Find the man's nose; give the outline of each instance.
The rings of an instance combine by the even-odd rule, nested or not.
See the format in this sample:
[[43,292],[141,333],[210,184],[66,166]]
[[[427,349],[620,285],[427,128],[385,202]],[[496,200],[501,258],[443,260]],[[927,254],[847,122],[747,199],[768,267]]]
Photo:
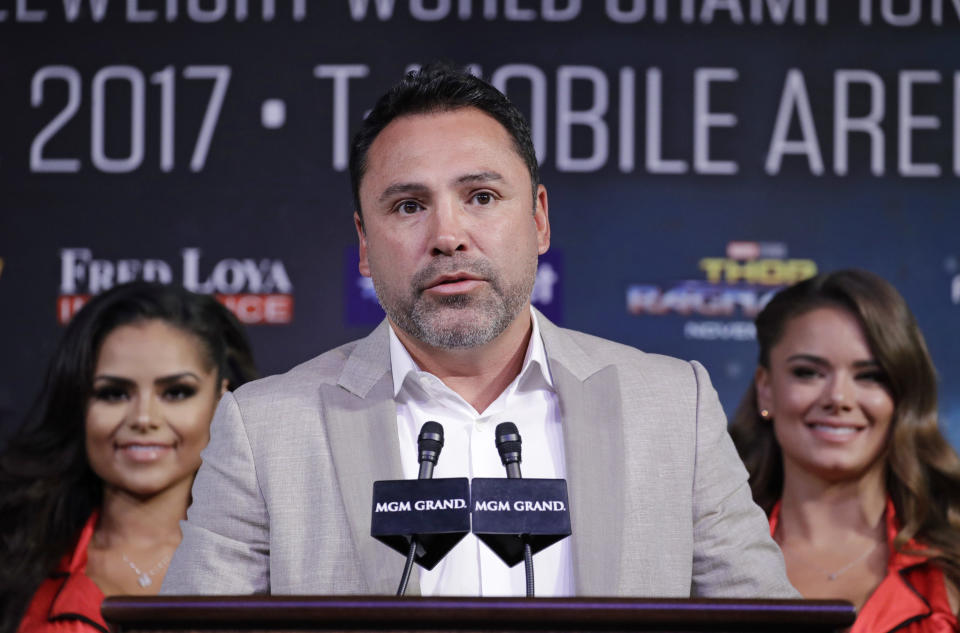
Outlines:
[[433,218],[432,255],[452,255],[456,252],[466,250],[469,242],[466,224],[467,220],[466,213],[462,207],[459,198],[451,195],[445,197],[438,201]]

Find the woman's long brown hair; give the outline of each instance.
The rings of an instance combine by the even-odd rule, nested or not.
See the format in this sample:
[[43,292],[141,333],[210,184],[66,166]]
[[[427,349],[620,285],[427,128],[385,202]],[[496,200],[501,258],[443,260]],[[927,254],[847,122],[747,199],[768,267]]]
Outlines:
[[[859,270],[843,270],[810,278],[778,293],[759,315],[756,321],[760,365],[768,369],[770,349],[780,341],[789,320],[820,307],[839,307],[852,313],[859,321],[875,359],[885,374],[885,384],[895,404],[887,455],[886,485],[901,526],[893,544],[900,552],[912,537],[925,548],[921,553],[931,557],[955,585],[960,586],[960,458],[940,432],[938,424],[936,374],[924,340],[905,301],[893,286],[873,273]],[[751,385],[734,415],[730,430],[738,450],[750,474],[750,485],[756,501],[768,514],[784,490],[782,455],[770,422],[759,416],[755,383]]]

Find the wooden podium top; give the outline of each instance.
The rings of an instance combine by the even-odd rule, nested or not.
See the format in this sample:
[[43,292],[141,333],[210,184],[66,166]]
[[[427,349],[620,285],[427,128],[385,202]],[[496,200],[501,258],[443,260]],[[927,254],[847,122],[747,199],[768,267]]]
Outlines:
[[382,596],[161,596],[145,598],[127,597],[107,598],[102,609],[105,619],[120,631],[239,631],[348,630],[354,632],[466,631],[477,632],[542,631],[607,631],[767,631],[809,633],[838,631],[851,625],[856,615],[851,603],[841,601],[785,600],[572,598],[401,598]]

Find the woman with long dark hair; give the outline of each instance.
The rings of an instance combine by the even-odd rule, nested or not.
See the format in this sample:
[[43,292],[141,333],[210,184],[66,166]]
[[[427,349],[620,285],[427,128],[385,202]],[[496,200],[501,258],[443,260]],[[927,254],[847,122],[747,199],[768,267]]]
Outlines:
[[905,301],[889,283],[868,271],[846,270],[817,276],[777,293],[756,320],[760,357],[755,379],[734,417],[730,432],[747,467],[755,500],[770,515],[771,529],[784,554],[789,579],[805,597],[847,599],[859,609],[853,633],[880,633],[894,630],[912,633],[957,631],[958,590],[960,583],[960,459],[939,431],[935,371],[922,336]]
[[49,366],[45,384],[24,425],[14,434],[0,459],[0,621],[3,631],[107,631],[99,610],[104,595],[157,594],[169,559],[180,540],[179,520],[184,518],[201,450],[209,439],[209,424],[221,393],[256,377],[249,342],[235,317],[212,297],[192,293],[178,287],[140,282],[118,286],[92,299],[69,323]]

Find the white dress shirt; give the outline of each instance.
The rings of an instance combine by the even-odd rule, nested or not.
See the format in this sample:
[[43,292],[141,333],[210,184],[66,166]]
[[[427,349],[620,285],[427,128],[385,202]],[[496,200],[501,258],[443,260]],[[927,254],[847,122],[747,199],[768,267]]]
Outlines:
[[[421,371],[391,327],[390,350],[400,452],[405,478],[414,479],[418,477],[417,439],[421,425],[429,419],[438,422],[444,427],[444,445],[433,474],[438,478],[506,477],[496,446],[494,430],[499,423],[509,421],[516,424],[522,439],[522,473],[525,478],[565,478],[564,455],[559,407],[536,317],[531,310],[532,332],[520,373],[484,412],[479,412],[433,374]],[[421,595],[494,596],[525,596],[525,576],[522,562],[510,568],[490,549],[471,533],[461,540],[433,570],[420,569]],[[574,595],[572,556],[569,537],[534,555],[536,595],[545,597]]]

